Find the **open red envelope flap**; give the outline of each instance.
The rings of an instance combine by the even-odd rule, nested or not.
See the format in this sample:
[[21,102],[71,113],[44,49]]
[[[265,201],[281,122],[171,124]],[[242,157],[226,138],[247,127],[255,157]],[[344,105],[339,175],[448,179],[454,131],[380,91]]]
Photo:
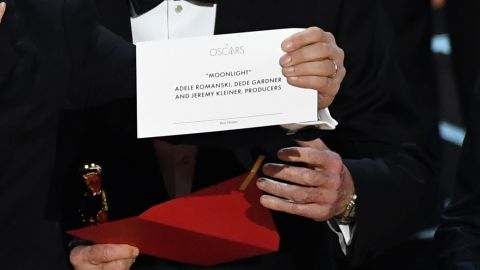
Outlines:
[[142,253],[171,260],[198,265],[209,266],[277,251],[279,246],[279,238],[270,212],[259,204],[259,198],[262,192],[256,188],[255,184],[251,184],[245,192],[238,191],[240,186],[248,174],[246,174],[208,188],[168,202],[154,206],[139,216],[72,231],[68,232],[72,235],[98,243],[129,244],[138,247]]

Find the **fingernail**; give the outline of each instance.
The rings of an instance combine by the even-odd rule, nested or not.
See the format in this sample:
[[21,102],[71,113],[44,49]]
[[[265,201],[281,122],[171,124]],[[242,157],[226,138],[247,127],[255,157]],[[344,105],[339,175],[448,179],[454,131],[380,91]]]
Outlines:
[[265,182],[266,182],[266,179],[264,178],[258,178],[256,182],[257,189],[258,187],[261,191],[263,187]]
[[297,82],[298,81],[298,77],[289,77],[290,81],[293,82]]
[[137,257],[138,256],[140,252],[138,248],[136,248],[134,252],[134,256]]
[[292,148],[285,148],[278,151],[278,157],[300,157],[300,153],[296,149]]
[[262,195],[260,198],[260,199],[261,204],[263,200],[264,203],[265,201],[269,201],[270,200],[270,196],[266,195]]
[[289,49],[293,48],[293,42],[289,41],[285,41],[284,44],[284,49],[287,50],[291,50]]
[[295,71],[295,67],[288,67],[286,68],[285,69],[285,73],[288,74],[293,74]]
[[287,53],[286,55],[282,56],[280,60],[280,62],[282,65],[286,65],[290,63],[292,59],[291,58]]
[[[264,164],[262,167],[262,172],[266,174],[266,170],[267,172],[269,168],[269,164]],[[265,182],[265,179],[264,180]]]
[[[263,173],[267,176],[272,176],[281,171],[285,166],[282,164],[276,164],[268,163],[270,164],[265,164],[262,169]],[[268,181],[271,179],[266,179],[264,180]]]
[[268,164],[264,164],[262,169],[264,170],[268,169],[267,170],[272,168],[276,166],[275,165],[270,163],[266,163]]

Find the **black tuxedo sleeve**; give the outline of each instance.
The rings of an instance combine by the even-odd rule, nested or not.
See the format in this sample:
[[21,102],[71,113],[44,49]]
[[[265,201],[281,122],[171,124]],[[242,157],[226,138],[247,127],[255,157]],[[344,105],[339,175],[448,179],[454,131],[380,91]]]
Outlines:
[[480,268],[480,182],[478,176],[478,168],[480,168],[480,144],[479,140],[480,136],[480,86],[479,84],[474,101],[471,105],[470,124],[462,150],[455,187],[455,192],[452,197],[452,201],[442,217],[442,221],[435,237],[437,243],[440,248],[439,257],[439,269],[461,269],[463,270]]
[[333,115],[340,123],[337,129],[324,137],[325,142],[331,149],[340,153],[352,175],[358,197],[356,230],[351,248],[353,264],[361,264],[367,257],[394,245],[405,239],[423,225],[422,221],[434,205],[434,192],[436,188],[434,177],[434,165],[411,132],[416,126],[415,115],[410,106],[405,84],[395,63],[391,46],[391,32],[384,14],[377,1],[367,1],[345,0],[343,4],[339,26],[335,31],[339,46],[344,49],[347,74],[339,93],[331,107]]
[[70,47],[72,65],[70,94],[66,107],[76,109],[101,105],[116,100],[135,96],[136,86],[136,61],[135,46],[97,23],[95,5],[90,1],[67,0],[65,6],[65,28],[68,43]]

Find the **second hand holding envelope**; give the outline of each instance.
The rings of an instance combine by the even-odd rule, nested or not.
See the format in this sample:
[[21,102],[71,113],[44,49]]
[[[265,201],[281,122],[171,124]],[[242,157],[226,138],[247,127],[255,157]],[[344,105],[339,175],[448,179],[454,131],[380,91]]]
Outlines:
[[139,216],[120,220],[77,230],[69,231],[71,235],[98,243],[121,244],[127,244],[138,247],[142,253],[153,256],[195,265],[208,266],[219,264],[278,251],[280,239],[269,210],[260,205],[259,200],[262,193],[252,182],[264,158],[260,157],[251,172],[231,179],[216,185],[177,199],[154,206]]

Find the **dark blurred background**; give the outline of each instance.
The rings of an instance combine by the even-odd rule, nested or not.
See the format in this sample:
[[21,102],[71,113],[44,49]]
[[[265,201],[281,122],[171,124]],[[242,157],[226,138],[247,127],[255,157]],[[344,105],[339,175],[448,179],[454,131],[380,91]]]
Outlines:
[[[455,70],[454,60],[452,56],[451,26],[448,17],[447,8],[442,4],[438,4],[427,17],[431,20],[431,36],[430,49],[433,54],[432,86],[434,91],[429,91],[428,95],[438,94],[438,132],[440,139],[437,150],[441,158],[439,178],[440,185],[439,196],[439,213],[449,203],[449,196],[452,191],[455,178],[460,151],[465,135],[466,120],[464,114],[465,109],[461,101],[459,90],[458,70]],[[437,269],[436,262],[436,250],[433,239],[437,227],[434,220],[432,225],[416,235],[406,243],[377,256],[372,263],[361,269],[387,269],[392,270],[415,269],[422,270]],[[396,32],[406,32],[401,26],[395,25],[395,15],[403,20],[401,24],[406,21],[405,14],[402,16],[396,12],[390,12]],[[401,5],[405,8],[406,1],[399,4],[394,1],[386,0],[386,10],[391,4],[391,10]],[[424,65],[421,59],[413,59],[419,62],[410,64],[419,65]],[[411,47],[416,46],[421,50],[421,44],[410,44]],[[399,59],[401,63],[406,60]],[[431,104],[425,104],[427,108]],[[424,74],[430,72],[426,70]]]

